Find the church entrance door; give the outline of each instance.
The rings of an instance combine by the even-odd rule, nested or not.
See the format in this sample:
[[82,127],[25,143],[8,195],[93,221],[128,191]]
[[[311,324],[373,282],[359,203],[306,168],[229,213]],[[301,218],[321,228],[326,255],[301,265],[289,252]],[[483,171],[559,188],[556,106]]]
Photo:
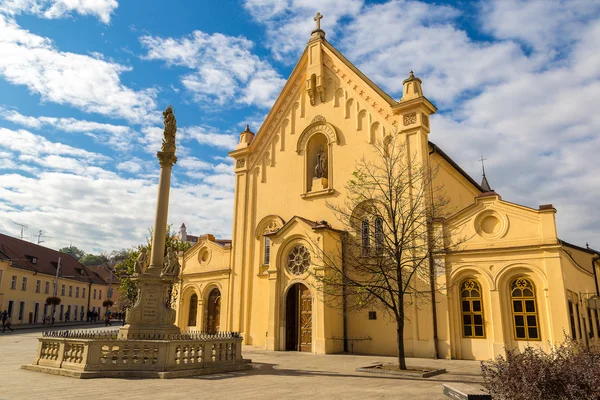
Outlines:
[[308,288],[304,285],[299,283],[294,285],[289,289],[286,300],[286,350],[312,352],[312,297]]
[[205,329],[209,334],[216,334],[220,329],[220,319],[221,297],[220,290],[216,288],[211,290],[208,299],[207,311],[207,315]]

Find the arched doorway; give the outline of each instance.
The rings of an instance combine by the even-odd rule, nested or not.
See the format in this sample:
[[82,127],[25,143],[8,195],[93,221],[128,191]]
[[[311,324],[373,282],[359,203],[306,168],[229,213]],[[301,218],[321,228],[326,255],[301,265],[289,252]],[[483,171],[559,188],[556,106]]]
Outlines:
[[291,351],[297,351],[312,352],[312,297],[308,288],[304,284],[296,283],[289,290],[286,297],[286,350]]
[[207,310],[205,324],[205,329],[207,333],[212,334],[219,332],[220,328],[220,318],[221,298],[221,294],[219,289],[215,288],[210,291],[207,302]]
[[198,301],[198,297],[196,294],[192,294],[190,298],[189,310],[188,319],[188,326],[196,326],[197,322],[197,313]]

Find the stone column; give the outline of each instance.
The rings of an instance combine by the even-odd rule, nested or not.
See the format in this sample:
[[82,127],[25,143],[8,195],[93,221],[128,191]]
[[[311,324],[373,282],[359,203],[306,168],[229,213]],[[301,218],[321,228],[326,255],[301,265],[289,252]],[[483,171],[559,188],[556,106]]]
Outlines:
[[176,163],[177,159],[174,146],[172,151],[162,151],[157,153],[160,165],[160,172],[154,228],[153,233],[151,254],[150,261],[150,265],[147,272],[153,275],[159,275],[163,267],[168,213],[170,186],[170,181],[172,166]]

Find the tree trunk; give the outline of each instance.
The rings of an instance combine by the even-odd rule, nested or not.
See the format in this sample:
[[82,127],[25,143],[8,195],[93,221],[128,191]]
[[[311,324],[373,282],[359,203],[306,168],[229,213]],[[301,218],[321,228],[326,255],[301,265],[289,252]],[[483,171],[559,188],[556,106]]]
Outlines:
[[398,354],[398,358],[399,366],[400,370],[407,370],[405,356],[404,342],[403,338],[404,338],[404,319],[397,319],[397,336]]

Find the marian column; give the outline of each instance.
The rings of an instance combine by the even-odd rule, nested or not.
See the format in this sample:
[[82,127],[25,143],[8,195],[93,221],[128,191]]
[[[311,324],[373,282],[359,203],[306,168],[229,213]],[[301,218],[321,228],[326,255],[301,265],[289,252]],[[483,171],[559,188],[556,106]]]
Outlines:
[[172,107],[168,107],[163,113],[164,119],[164,137],[161,151],[157,153],[160,165],[160,175],[159,180],[156,211],[151,250],[150,265],[147,271],[150,274],[159,275],[163,269],[164,259],[164,252],[167,224],[171,174],[172,170],[172,166],[176,163],[177,159],[175,155],[176,147],[175,141],[176,133],[176,120],[173,113]]
[[135,264],[135,272],[131,279],[138,285],[138,294],[134,306],[128,310],[126,318],[126,325],[119,329],[119,338],[140,339],[150,336],[154,337],[181,333],[180,329],[174,325],[175,319],[175,311],[170,306],[170,288],[179,273],[180,267],[176,254],[172,248],[167,249],[167,256],[165,260],[165,243],[169,202],[170,182],[172,167],[177,161],[175,154],[176,121],[171,106],[163,112],[164,120],[164,137],[161,150],[157,154],[160,165],[160,174],[154,227],[150,255],[145,249],[141,251]]

